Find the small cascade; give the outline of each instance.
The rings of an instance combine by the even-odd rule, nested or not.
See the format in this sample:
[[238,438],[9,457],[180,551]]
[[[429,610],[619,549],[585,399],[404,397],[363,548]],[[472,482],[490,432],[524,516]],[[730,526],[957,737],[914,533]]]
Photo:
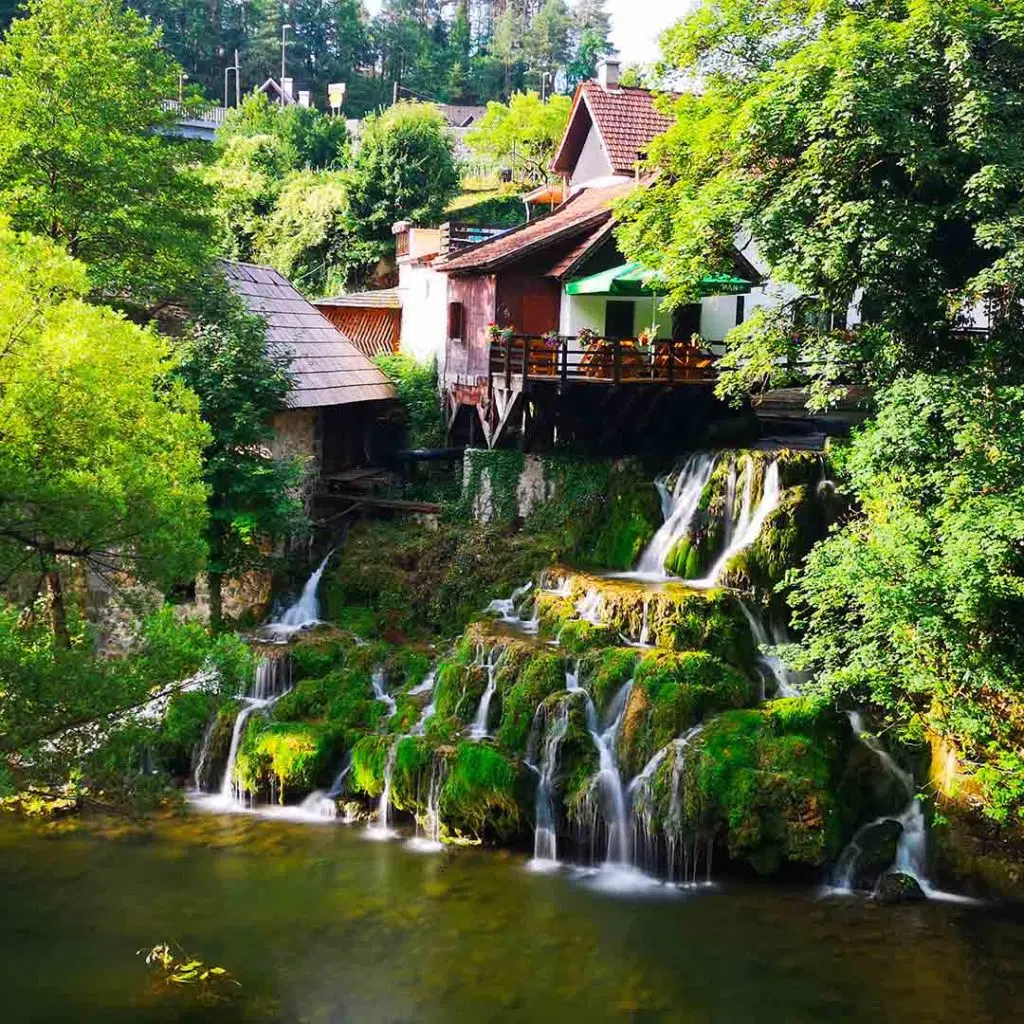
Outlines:
[[700,453],[690,456],[679,473],[672,494],[668,496],[666,481],[656,482],[661,496],[665,520],[641,556],[635,571],[635,575],[660,579],[666,578],[664,565],[667,557],[679,540],[685,536],[690,527],[699,506],[703,492],[709,481],[717,463],[717,455],[710,453]]
[[258,700],[268,700],[272,697],[279,696],[291,688],[292,676],[292,661],[290,657],[280,656],[274,653],[260,659],[256,667],[253,684],[249,696]]
[[536,588],[533,581],[528,581],[513,591],[509,598],[492,600],[485,609],[486,612],[498,616],[503,623],[527,633],[534,633],[538,632],[539,620],[538,616],[539,602],[535,596],[529,619],[523,619],[517,609],[521,604],[524,597]]
[[594,625],[602,625],[604,608],[604,598],[598,589],[592,587],[575,603],[575,610],[579,618]]
[[386,678],[383,667],[378,667],[373,670],[371,678],[371,685],[375,699],[385,704],[388,710],[385,721],[389,719],[395,714],[397,707],[397,702],[387,691],[385,687]]
[[321,578],[335,549],[332,548],[306,582],[298,600],[285,611],[281,618],[264,626],[262,632],[277,639],[286,640],[294,633],[319,624],[319,603],[317,594]]
[[862,853],[861,841],[872,828],[885,822],[895,822],[901,826],[894,862],[883,874],[896,872],[913,877],[927,895],[933,895],[933,890],[927,876],[927,833],[925,817],[912,775],[900,767],[880,742],[867,728],[860,712],[852,711],[847,714],[854,734],[876,757],[888,775],[896,780],[907,795],[907,803],[899,815],[885,815],[861,827],[841,854],[833,873],[833,889],[842,892],[852,892],[855,873]]
[[408,696],[419,696],[432,692],[436,681],[436,672],[432,669],[426,676],[423,681],[408,691]]
[[345,790],[345,781],[351,769],[351,759],[346,757],[346,761],[336,775],[331,785],[326,794],[329,799],[335,800],[343,794]]
[[791,641],[784,628],[773,623],[770,632],[758,614],[745,600],[739,599],[738,604],[749,626],[758,650],[758,665],[762,672],[762,691],[760,696],[763,701],[766,695],[763,687],[765,673],[773,680],[779,696],[790,697],[799,695],[802,683],[802,674],[791,670],[781,658],[772,652],[771,648],[787,644]]
[[420,717],[409,734],[413,736],[424,736],[427,724],[434,715],[436,711],[436,707],[435,703],[432,699],[421,711]]
[[735,531],[734,521],[736,513],[735,509],[737,481],[737,469],[735,459],[730,464],[727,478],[723,544],[726,548],[730,547]]
[[730,539],[707,575],[704,579],[689,581],[692,586],[710,588],[718,585],[721,577],[731,560],[737,555],[751,546],[757,539],[769,515],[778,507],[781,495],[780,475],[778,461],[773,461],[766,470],[761,498],[754,507],[753,500],[753,481],[754,471],[753,460],[747,457],[744,473],[744,485],[739,516],[729,531]]
[[588,729],[599,757],[599,767],[594,779],[594,786],[604,796],[608,834],[605,865],[623,867],[629,865],[629,835],[626,793],[619,770],[616,754],[617,740],[633,685],[632,679],[621,687],[612,700],[605,729],[601,730],[596,708],[588,694],[586,698],[586,712]]
[[320,790],[314,790],[301,803],[298,808],[301,818],[332,820],[338,818],[338,809],[335,800],[328,791]]
[[490,652],[486,652],[482,644],[478,652],[478,660],[476,664],[485,666],[487,670],[487,686],[481,698],[475,717],[469,729],[469,738],[476,740],[486,739],[488,735],[487,725],[489,712],[492,699],[496,690],[497,667],[501,654],[500,649],[496,648]]
[[447,774],[447,760],[443,757],[435,755],[432,761],[426,808],[421,820],[419,815],[416,820],[416,834],[407,845],[414,849],[425,852],[435,852],[442,849],[441,834],[440,800]]
[[641,648],[650,646],[650,635],[649,614],[651,601],[649,597],[644,600],[643,607],[641,629],[638,643]]
[[244,698],[244,705],[236,717],[232,733],[227,761],[219,790],[221,800],[228,805],[237,805],[242,803],[242,793],[235,784],[234,778],[238,752],[246,723],[249,717],[255,712],[269,706],[273,700],[260,700],[253,698]]
[[389,828],[390,800],[393,774],[398,745],[402,737],[396,737],[390,748],[385,768],[383,788],[378,804],[378,810],[376,820],[368,827],[367,832],[372,838],[383,839],[393,838],[394,834]]
[[193,785],[196,792],[201,792],[204,787],[207,766],[213,737],[217,723],[217,716],[213,716],[207,725],[201,741],[193,775]]
[[[539,766],[534,764],[535,756],[528,755],[528,764],[538,775],[535,808],[535,838],[534,855],[531,867],[538,870],[545,870],[557,865],[556,819],[553,798],[553,786],[558,767],[559,749],[568,729],[570,708],[569,701],[561,701],[550,714],[545,704],[539,705],[535,716],[530,745],[535,743],[534,737],[540,737],[542,741]],[[569,685],[570,674],[567,669],[567,690],[578,690],[578,685]]]
[[[667,817],[663,827],[665,839],[665,861],[670,881],[696,882],[697,857],[693,856],[693,877],[690,873],[690,849],[686,846],[683,831],[683,774],[685,769],[687,749],[691,743],[703,731],[703,725],[697,725],[659,750],[630,784],[628,794],[630,799],[633,829],[634,857],[638,866],[653,872],[659,868],[658,834],[655,825],[654,786],[656,774],[668,756],[672,756],[672,786]],[[710,859],[707,868],[710,881]],[[685,863],[680,865],[681,853]]]

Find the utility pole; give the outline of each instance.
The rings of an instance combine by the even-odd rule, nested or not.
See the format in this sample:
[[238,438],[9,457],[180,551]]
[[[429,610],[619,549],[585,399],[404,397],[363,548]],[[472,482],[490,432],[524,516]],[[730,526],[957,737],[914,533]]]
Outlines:
[[228,77],[232,70],[235,74],[235,91],[236,107],[240,105],[240,98],[239,69],[236,50],[234,64],[224,67],[224,94],[223,98],[225,110],[229,107]]
[[182,71],[178,76],[178,99],[179,105],[183,105],[183,85],[184,81],[189,79],[189,75]]
[[397,80],[393,84],[393,89],[392,106],[397,105],[398,99],[399,88],[399,84]]
[[235,90],[236,108],[240,106],[240,69],[238,57],[238,50],[234,49]]
[[281,80],[280,84],[281,90],[281,105],[285,105],[284,88],[284,82],[286,75],[286,57],[287,35],[288,30],[292,27],[290,24],[283,24],[281,32]]

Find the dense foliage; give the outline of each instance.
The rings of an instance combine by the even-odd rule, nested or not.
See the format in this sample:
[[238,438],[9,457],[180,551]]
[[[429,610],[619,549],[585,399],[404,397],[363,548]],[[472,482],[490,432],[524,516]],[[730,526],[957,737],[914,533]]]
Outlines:
[[302,506],[294,489],[304,468],[285,458],[275,458],[269,447],[274,437],[271,416],[283,408],[290,385],[290,356],[268,352],[263,322],[240,308],[222,283],[206,301],[205,317],[194,322],[178,348],[179,362],[175,374],[199,399],[199,411],[211,433],[204,451],[203,474],[209,492],[206,537],[208,548],[207,572],[210,586],[211,618],[216,626],[221,622],[221,581],[264,563],[266,547],[302,525]]
[[205,497],[200,452],[209,439],[194,395],[173,379],[169,344],[110,310],[85,304],[86,270],[51,241],[17,233],[0,221],[0,418],[4,437],[0,449],[0,576],[5,582],[20,571],[46,581],[53,599],[56,630],[64,636],[61,566],[109,577],[128,570],[136,579],[166,585],[195,575],[204,554]]
[[547,180],[550,161],[564,130],[571,102],[567,96],[553,95],[543,102],[536,92],[514,93],[507,105],[494,102],[488,104],[487,111],[467,136],[466,142],[473,152],[510,168],[513,181],[536,184]]
[[205,214],[209,193],[191,164],[189,147],[168,137],[175,119],[160,103],[176,91],[179,67],[161,47],[159,34],[139,15],[122,9],[119,0],[34,0],[26,10],[30,16],[14,22],[0,46],[0,104],[5,112],[0,127],[0,202],[17,228],[49,236],[88,265],[91,289],[105,297],[146,306],[180,292],[210,255],[210,224]]

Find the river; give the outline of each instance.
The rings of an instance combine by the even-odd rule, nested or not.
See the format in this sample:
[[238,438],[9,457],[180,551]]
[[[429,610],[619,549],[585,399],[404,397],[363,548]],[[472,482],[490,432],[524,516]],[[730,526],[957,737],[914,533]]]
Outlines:
[[[430,854],[362,838],[362,826],[319,825],[194,813],[140,824],[71,822],[45,827],[0,817],[0,979],[5,1021],[271,1020],[323,1022],[598,1021],[1002,1021],[1020,1017],[1024,987],[1024,918],[1005,909],[937,903],[885,906],[854,898],[823,898],[808,889],[732,882],[685,892],[662,888],[628,897],[594,889],[569,870],[531,874],[522,856],[468,847]],[[155,994],[138,950],[166,940],[230,970],[242,984],[235,1002],[186,1012],[170,997]]]

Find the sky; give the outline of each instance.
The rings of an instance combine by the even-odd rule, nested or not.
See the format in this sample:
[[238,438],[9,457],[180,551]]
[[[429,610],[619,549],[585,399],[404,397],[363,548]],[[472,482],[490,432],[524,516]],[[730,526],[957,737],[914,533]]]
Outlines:
[[650,62],[659,56],[657,41],[662,30],[675,21],[694,5],[695,0],[607,0],[606,7],[612,18],[612,41],[618,50],[624,64]]

